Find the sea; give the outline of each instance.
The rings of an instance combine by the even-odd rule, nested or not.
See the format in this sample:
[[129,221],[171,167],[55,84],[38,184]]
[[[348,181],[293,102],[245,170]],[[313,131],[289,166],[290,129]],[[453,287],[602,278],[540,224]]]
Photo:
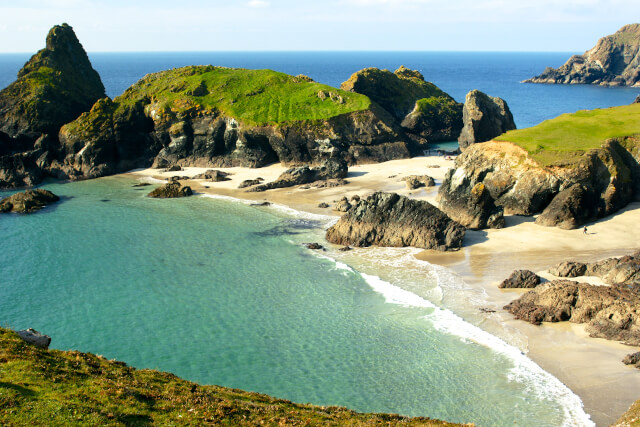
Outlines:
[[[283,205],[259,206],[235,199],[205,195],[183,199],[160,200],[144,197],[151,187],[133,187],[139,180],[126,175],[70,183],[46,182],[42,186],[61,196],[62,201],[32,215],[0,215],[0,234],[4,243],[0,263],[0,325],[17,329],[32,327],[52,337],[52,348],[81,350],[128,362],[133,367],[165,370],[193,381],[260,392],[301,403],[345,406],[358,411],[396,413],[490,426],[568,426],[593,424],[577,395],[527,357],[526,338],[488,333],[477,316],[468,316],[468,299],[451,297],[468,291],[463,279],[450,269],[415,259],[413,248],[366,248],[344,253],[329,246],[327,251],[310,251],[302,243],[323,241],[324,231],[336,219],[297,211]],[[506,100],[520,129],[566,112],[628,104],[640,93],[639,88],[610,88],[579,85],[562,86],[522,84],[522,80],[540,73],[547,66],[559,67],[572,53],[418,52],[174,52],[165,53],[89,53],[89,57],[102,78],[108,95],[114,98],[147,73],[193,64],[272,69],[296,75],[302,74],[335,87],[365,66],[394,70],[402,65],[416,70],[462,103],[468,90],[477,89]],[[0,59],[0,88],[10,84],[30,54],[1,54]]]

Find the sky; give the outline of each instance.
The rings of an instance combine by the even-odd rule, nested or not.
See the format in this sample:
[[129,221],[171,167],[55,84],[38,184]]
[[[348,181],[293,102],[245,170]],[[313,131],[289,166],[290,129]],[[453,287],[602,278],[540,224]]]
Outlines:
[[53,25],[65,22],[72,26],[87,52],[162,51],[272,51],[289,50],[458,51],[556,51],[581,53],[593,46],[600,37],[613,33],[624,25],[640,21],[640,0],[191,0],[0,0],[0,52],[35,52],[43,47],[46,34]]

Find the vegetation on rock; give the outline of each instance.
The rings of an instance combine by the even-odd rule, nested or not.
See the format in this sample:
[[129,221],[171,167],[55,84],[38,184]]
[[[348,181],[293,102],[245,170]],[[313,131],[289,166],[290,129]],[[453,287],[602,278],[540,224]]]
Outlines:
[[424,426],[451,426],[456,425],[422,417],[414,418],[388,414],[363,414],[339,407],[322,407],[305,404],[298,404],[265,395],[210,385],[203,386],[177,377],[169,373],[152,370],[138,370],[118,361],[110,361],[101,356],[73,351],[45,350],[26,343],[13,331],[0,327],[0,424],[7,425],[200,425],[204,424],[223,425],[320,425],[381,426],[395,425]]

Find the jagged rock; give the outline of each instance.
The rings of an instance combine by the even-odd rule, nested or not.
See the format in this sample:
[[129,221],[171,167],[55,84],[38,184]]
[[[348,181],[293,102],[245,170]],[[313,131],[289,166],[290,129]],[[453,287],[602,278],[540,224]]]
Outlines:
[[28,329],[17,331],[16,332],[18,336],[28,343],[40,348],[46,349],[50,346],[51,339],[49,336],[41,334],[41,333],[31,328]]
[[497,228],[503,228],[505,224],[503,208],[496,206],[494,201],[484,183],[478,182],[472,187],[470,192],[466,191],[467,186],[461,185],[456,185],[460,183],[451,177],[455,171],[452,169],[447,174],[438,195],[437,199],[440,207],[448,216],[466,227],[472,229]]
[[291,168],[282,173],[275,181],[255,186],[246,191],[253,192],[260,192],[277,188],[282,188],[311,183],[316,181],[332,179],[340,179],[346,177],[348,170],[346,162],[340,159],[327,159],[321,166],[313,167],[306,166]]
[[604,282],[612,285],[616,284],[629,285],[640,284],[640,250],[631,255],[627,255],[619,258],[609,258],[590,263],[585,263],[569,261],[561,263],[549,269],[550,274],[560,277],[576,277],[585,275],[598,277],[602,278]]
[[345,212],[349,211],[352,207],[352,205],[351,205],[346,197],[343,197],[343,198],[334,204],[333,210],[340,212]]
[[532,323],[568,321],[576,323],[587,323],[586,329],[590,336],[625,342],[630,345],[640,345],[640,299],[637,293],[623,287],[598,286],[565,280],[557,280],[540,285],[504,307],[518,319],[526,320]]
[[183,186],[179,181],[173,181],[156,188],[148,194],[148,197],[157,198],[174,198],[190,196],[193,194],[192,189],[188,186]]
[[623,27],[614,34],[601,38],[593,48],[580,55],[574,55],[563,65],[556,69],[547,67],[542,74],[524,81],[526,83],[577,84],[597,84],[605,86],[629,86],[640,85],[640,24],[631,24]]
[[314,243],[303,243],[304,246],[309,249],[314,250],[323,250],[324,248],[323,246],[316,242],[312,242]]
[[515,122],[507,104],[503,99],[489,96],[478,90],[472,90],[466,96],[463,111],[463,127],[458,140],[461,151],[471,144],[488,141],[510,130],[516,129]]
[[35,212],[50,204],[59,200],[58,196],[47,190],[41,189],[36,189],[34,190],[27,190],[23,192],[16,193],[0,200],[0,213],[10,212],[25,213],[30,213]]
[[558,193],[540,215],[536,219],[534,223],[545,226],[556,226],[563,229],[574,229],[584,224],[596,215],[597,208],[597,200],[593,190],[582,184],[576,183]]
[[587,265],[583,263],[578,262],[566,261],[567,262],[562,262],[553,267],[548,270],[550,274],[559,277],[567,277],[571,278],[581,276],[583,276],[587,270]]
[[427,98],[421,99],[417,101],[413,110],[401,120],[401,125],[405,131],[418,136],[427,142],[449,141],[456,140],[459,136],[463,126],[463,104],[457,102],[453,99],[447,96],[434,96]]
[[405,183],[406,181],[407,188],[412,190],[423,187],[431,187],[436,185],[435,180],[431,177],[427,175],[411,175],[404,178]]
[[637,352],[628,354],[623,358],[622,362],[626,365],[635,365],[636,368],[640,369],[640,352]]
[[229,173],[217,170],[208,170],[203,173],[193,176],[193,179],[201,179],[208,180],[213,182],[217,182],[226,181],[230,180]]
[[529,270],[515,270],[510,277],[501,282],[498,287],[501,288],[535,288],[541,281],[540,277],[533,272]]
[[252,186],[257,185],[263,182],[264,180],[263,178],[259,177],[255,179],[250,179],[242,181],[239,185],[238,188],[246,188]]
[[360,201],[345,214],[340,219],[337,223],[328,229],[326,235],[327,240],[335,244],[350,245],[360,247],[372,245],[398,247],[411,246],[429,249],[443,250],[458,249],[462,246],[465,230],[462,226],[449,218],[438,209],[427,202],[411,199],[392,193],[377,192],[365,199]]

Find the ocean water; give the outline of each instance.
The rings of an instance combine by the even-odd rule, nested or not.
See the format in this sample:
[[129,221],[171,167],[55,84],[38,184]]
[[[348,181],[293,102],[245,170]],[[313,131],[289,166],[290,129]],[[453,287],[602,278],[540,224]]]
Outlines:
[[[84,182],[44,184],[64,200],[34,215],[0,215],[0,231],[4,248],[0,263],[0,325],[16,328],[32,327],[52,336],[54,348],[87,351],[122,360],[136,367],[164,369],[191,380],[261,392],[299,402],[347,406],[356,410],[421,415],[485,426],[519,425],[524,426],[591,425],[577,396],[520,352],[525,346],[516,335],[507,342],[482,330],[477,319],[467,318],[465,310],[449,305],[446,293],[466,288],[464,283],[449,270],[415,260],[410,249],[358,249],[348,253],[308,251],[300,243],[321,240],[332,218],[304,214],[281,207],[257,207],[223,198],[199,197],[177,200],[155,200],[144,197],[150,187],[132,188],[132,178],[109,177]],[[462,102],[467,91],[476,88],[507,99],[519,127],[530,126],[562,113],[631,103],[640,89],[521,84],[521,80],[564,62],[569,53],[335,53],[270,53],[209,53],[89,54],[110,95],[115,97],[146,73],[189,64],[211,64],[250,68],[270,68],[293,74],[304,74],[335,87],[366,65],[394,70],[400,65],[418,69],[430,80]],[[29,55],[0,55],[0,88],[10,83]]]

